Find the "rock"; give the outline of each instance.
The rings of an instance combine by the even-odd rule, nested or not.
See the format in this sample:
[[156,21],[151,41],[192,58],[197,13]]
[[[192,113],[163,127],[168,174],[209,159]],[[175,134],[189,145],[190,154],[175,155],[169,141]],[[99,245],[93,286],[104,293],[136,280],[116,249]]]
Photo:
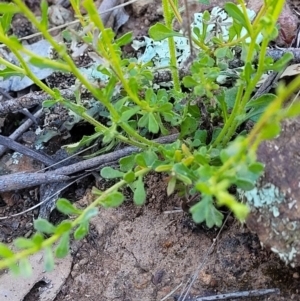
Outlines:
[[150,4],[154,2],[154,0],[139,0],[141,1],[137,1],[133,3],[132,2],[132,7],[134,14],[138,16],[142,14],[147,8],[149,5]]
[[263,246],[269,248],[279,256],[286,264],[290,264],[293,267],[300,266],[300,155],[299,151],[300,147],[300,117],[295,119],[282,121],[282,131],[279,137],[271,141],[266,141],[261,144],[258,150],[257,156],[259,161],[265,164],[265,171],[263,176],[259,181],[254,189],[243,193],[243,196],[251,208],[251,213],[246,222],[248,227],[253,231],[257,233]]
[[73,21],[73,17],[71,11],[67,9],[60,5],[53,5],[49,7],[48,12],[49,19],[50,23],[56,26],[58,26]]

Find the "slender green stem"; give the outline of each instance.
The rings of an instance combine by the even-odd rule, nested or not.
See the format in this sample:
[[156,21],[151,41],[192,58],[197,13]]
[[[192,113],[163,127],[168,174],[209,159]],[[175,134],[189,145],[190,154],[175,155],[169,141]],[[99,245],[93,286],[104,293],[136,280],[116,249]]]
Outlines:
[[[177,91],[181,91],[180,84],[179,74],[177,64],[176,51],[175,42],[173,37],[169,37],[171,38],[168,38],[168,42],[170,55],[170,61],[172,78],[174,83],[174,89]],[[168,0],[162,0],[163,11],[166,27],[172,30],[172,19],[170,7]]]
[[[246,105],[250,99],[253,92],[264,71],[264,61],[266,56],[269,39],[266,37],[271,34],[271,28],[262,42],[259,55],[258,68],[255,75],[247,85],[245,91],[244,90],[245,86],[241,84],[239,87],[234,107],[229,118],[225,123],[220,133],[214,142],[213,141],[212,147],[217,147],[220,143],[224,148],[232,138],[239,124],[238,116],[244,113]],[[253,56],[255,52],[256,40],[257,37],[260,32],[259,26],[254,30],[250,31],[249,34],[251,38],[246,59],[246,63],[251,63],[253,60]],[[248,23],[249,28],[253,29],[250,23]],[[246,9],[242,3],[242,9],[245,10]],[[244,2],[240,0],[239,2]],[[275,16],[277,15],[275,12]]]
[[0,63],[6,66],[7,67],[12,68],[10,69],[14,70],[19,73],[23,75],[26,75],[26,73],[24,69],[17,66],[11,63],[0,57]]
[[111,66],[115,72],[122,84],[124,89],[132,100],[133,101],[144,110],[149,111],[148,104],[141,101],[137,95],[133,91],[130,87],[128,82],[125,78],[121,67],[121,63],[119,57],[116,53],[115,49],[111,42],[111,38],[107,34],[105,27],[93,2],[88,0],[89,1],[85,1],[84,6],[87,11],[89,16],[96,26],[101,32],[105,45],[99,45],[103,47],[106,46],[108,49],[112,64]]
[[225,123],[221,131],[218,136],[215,140],[212,145],[212,148],[218,147],[220,144],[221,143],[223,144],[224,137],[228,134],[227,133],[232,126],[234,126],[234,122],[239,111],[240,103],[239,101],[242,97],[244,89],[244,85],[240,84],[240,85],[238,88],[238,90],[236,98],[233,109],[228,119]]
[[[120,116],[110,101],[105,99],[99,88],[95,87],[87,79],[79,70],[75,64],[72,59],[66,52],[65,47],[58,44],[53,38],[48,31],[43,28],[33,14],[21,0],[14,0],[24,14],[33,24],[44,36],[54,48],[63,59],[69,67],[71,72],[92,94],[95,98],[102,102],[104,106],[108,109],[114,121],[115,120],[119,120]],[[124,86],[124,88],[129,95],[129,97],[134,98],[141,107],[142,108],[147,110],[149,105],[145,102],[141,102],[134,93],[133,93],[124,77],[120,65],[118,62],[116,64],[118,71],[121,75],[122,80],[121,81]],[[31,79],[36,83],[44,90],[51,95],[55,100],[55,93],[38,79],[34,75],[26,65],[24,68]],[[137,133],[135,133],[135,139],[143,142],[148,141],[146,145],[154,145],[150,141],[141,136]],[[114,49],[108,38],[107,37],[108,44],[110,48],[115,60],[118,60]],[[93,3],[91,5],[95,8],[91,12],[91,14],[97,14],[103,29],[104,27],[98,14]],[[138,142],[132,141],[132,144],[136,146]],[[127,142],[131,141],[131,140],[125,137],[123,138],[127,140]],[[102,31],[105,33],[105,30]]]

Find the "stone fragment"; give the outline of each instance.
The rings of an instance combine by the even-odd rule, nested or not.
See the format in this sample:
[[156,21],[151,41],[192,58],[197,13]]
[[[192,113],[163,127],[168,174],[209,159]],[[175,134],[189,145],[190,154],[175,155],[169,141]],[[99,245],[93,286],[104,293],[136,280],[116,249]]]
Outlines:
[[281,134],[276,139],[264,142],[260,145],[257,155],[259,161],[265,164],[265,171],[263,176],[259,181],[254,189],[243,193],[243,196],[251,208],[251,213],[246,223],[251,230],[257,233],[263,246],[269,248],[279,256],[286,264],[290,264],[293,267],[300,266],[300,155],[299,151],[300,147],[300,117],[295,119],[283,121]]

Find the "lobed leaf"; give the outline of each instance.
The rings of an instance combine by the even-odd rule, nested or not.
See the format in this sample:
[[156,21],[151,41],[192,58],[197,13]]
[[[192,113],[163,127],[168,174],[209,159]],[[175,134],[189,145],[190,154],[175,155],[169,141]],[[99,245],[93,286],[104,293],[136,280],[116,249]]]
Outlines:
[[57,200],[56,205],[57,209],[62,213],[66,215],[78,215],[82,213],[82,210],[77,209],[77,208],[66,199],[65,198],[61,198]]
[[67,232],[63,234],[55,251],[55,254],[57,258],[63,258],[67,256],[69,252],[70,246],[70,234],[71,233]]
[[45,247],[44,260],[45,270],[48,272],[52,271],[54,268],[54,260],[53,253],[51,247],[47,247],[46,249]]
[[34,228],[38,231],[42,233],[51,234],[53,234],[55,231],[55,226],[51,224],[51,223],[44,219],[39,218],[35,220],[34,221]]
[[134,198],[134,203],[137,205],[143,205],[145,203],[146,199],[146,193],[144,185],[143,178],[142,179],[141,175],[135,183]]
[[168,38],[177,36],[178,37],[183,37],[183,35],[177,32],[170,29],[163,24],[161,23],[157,23],[149,28],[149,36],[155,41],[160,41],[165,39]]

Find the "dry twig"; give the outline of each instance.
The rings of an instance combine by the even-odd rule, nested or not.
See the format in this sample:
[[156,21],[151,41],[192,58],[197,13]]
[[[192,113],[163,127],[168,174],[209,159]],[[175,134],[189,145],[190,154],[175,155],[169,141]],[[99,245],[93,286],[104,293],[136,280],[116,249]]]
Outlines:
[[[56,170],[50,171],[43,173],[17,173],[10,175],[5,175],[0,177],[0,192],[23,189],[29,187],[31,187],[43,184],[52,183],[63,181],[68,181],[72,179],[70,175],[89,169],[93,168],[108,162],[112,162],[118,160],[123,157],[127,156],[133,153],[136,153],[142,151],[136,147],[127,147],[120,150],[93,158],[76,163],[72,164],[68,166],[57,168]],[[175,134],[163,137],[153,140],[159,143],[169,143],[173,142],[178,138],[178,134]]]

